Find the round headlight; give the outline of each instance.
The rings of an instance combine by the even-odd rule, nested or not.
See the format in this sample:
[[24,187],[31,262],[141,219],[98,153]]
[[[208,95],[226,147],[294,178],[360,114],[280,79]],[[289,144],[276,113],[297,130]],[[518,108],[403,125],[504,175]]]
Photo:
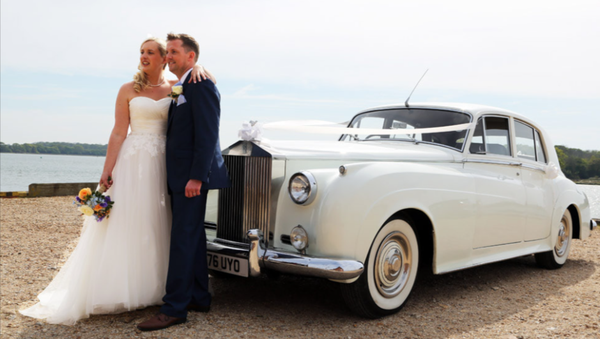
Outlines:
[[290,241],[291,243],[297,250],[302,251],[307,247],[308,247],[308,235],[306,231],[302,226],[298,225],[298,226],[294,227],[291,232],[290,235]]
[[288,189],[291,198],[295,203],[300,204],[307,204],[311,202],[315,199],[317,188],[316,181],[314,177],[311,173],[307,172],[300,172],[293,175],[290,179]]

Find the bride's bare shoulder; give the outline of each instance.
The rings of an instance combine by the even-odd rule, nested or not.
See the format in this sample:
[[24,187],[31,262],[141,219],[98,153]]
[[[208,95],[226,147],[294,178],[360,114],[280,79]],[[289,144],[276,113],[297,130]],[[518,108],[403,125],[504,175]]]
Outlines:
[[119,94],[125,94],[129,96],[131,95],[135,95],[134,82],[135,81],[129,81],[131,82],[124,83],[121,87],[119,91]]
[[119,90],[117,97],[117,100],[124,100],[128,102],[131,99],[137,95],[137,94],[134,88],[134,83],[135,82],[131,81],[130,82],[124,83]]
[[121,86],[121,90],[129,90],[134,91],[134,81],[130,81],[130,82],[125,83]]

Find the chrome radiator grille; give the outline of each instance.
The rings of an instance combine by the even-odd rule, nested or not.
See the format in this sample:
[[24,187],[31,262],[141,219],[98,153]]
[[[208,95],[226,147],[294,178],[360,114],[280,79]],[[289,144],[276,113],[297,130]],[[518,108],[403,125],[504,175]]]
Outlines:
[[224,160],[229,172],[232,186],[221,190],[219,196],[217,227],[217,238],[228,241],[248,243],[247,231],[251,229],[261,229],[265,234],[269,234],[271,197],[272,158],[268,157],[239,156],[234,155],[224,155]]

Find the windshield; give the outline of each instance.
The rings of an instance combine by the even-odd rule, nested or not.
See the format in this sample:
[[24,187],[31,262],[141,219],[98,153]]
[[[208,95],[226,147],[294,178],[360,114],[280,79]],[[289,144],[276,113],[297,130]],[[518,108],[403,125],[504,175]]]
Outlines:
[[[448,126],[469,123],[471,122],[471,116],[464,113],[440,110],[426,109],[395,109],[376,111],[359,114],[349,123],[348,127],[357,129],[357,134],[346,134],[341,136],[340,141],[390,141],[405,140],[416,142],[434,143],[461,150],[463,146],[467,133],[467,129],[456,131],[446,131],[426,133],[415,133],[410,131],[416,129],[431,128]],[[370,133],[374,129],[381,129],[390,130],[390,133]],[[361,133],[360,129],[369,130]]]

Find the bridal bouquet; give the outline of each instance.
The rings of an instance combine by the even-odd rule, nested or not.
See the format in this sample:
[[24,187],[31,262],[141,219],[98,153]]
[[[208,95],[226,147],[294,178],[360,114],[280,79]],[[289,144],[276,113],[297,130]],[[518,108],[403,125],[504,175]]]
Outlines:
[[106,186],[102,185],[97,191],[93,191],[89,188],[85,188],[81,189],[78,195],[75,199],[74,204],[79,205],[78,210],[88,217],[94,215],[97,222],[109,217],[110,211],[114,203],[108,195],[102,195],[106,190]]

